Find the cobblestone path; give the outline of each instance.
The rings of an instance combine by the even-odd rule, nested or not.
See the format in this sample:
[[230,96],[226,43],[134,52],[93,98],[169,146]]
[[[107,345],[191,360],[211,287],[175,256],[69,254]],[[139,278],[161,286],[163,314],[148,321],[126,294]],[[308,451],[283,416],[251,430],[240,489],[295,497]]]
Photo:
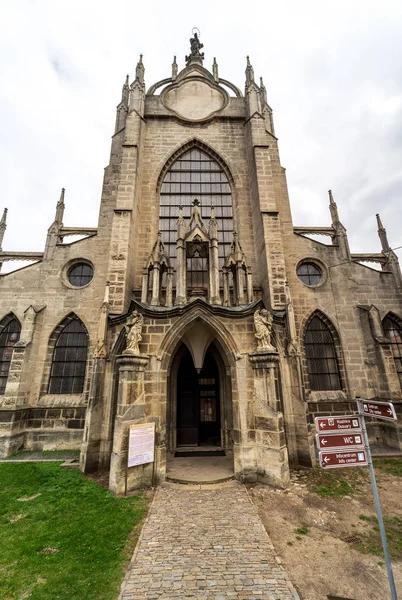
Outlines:
[[192,598],[199,600],[252,599],[277,600],[294,600],[299,598],[275,555],[275,551],[252,504],[244,487],[239,484],[232,487],[223,487],[215,489],[158,488],[148,518],[143,527],[140,539],[123,583],[119,600]]

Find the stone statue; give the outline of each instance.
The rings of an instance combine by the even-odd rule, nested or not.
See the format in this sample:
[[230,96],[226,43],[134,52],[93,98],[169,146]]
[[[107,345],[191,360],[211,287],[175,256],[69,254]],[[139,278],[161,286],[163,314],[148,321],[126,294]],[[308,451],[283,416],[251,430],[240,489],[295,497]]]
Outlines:
[[191,51],[192,54],[199,55],[200,53],[199,51],[203,48],[203,44],[199,41],[198,35],[195,31],[194,36],[194,37],[190,39]]
[[141,334],[143,325],[143,315],[139,313],[135,310],[131,315],[125,327],[126,337],[126,348],[123,354],[133,354],[138,355],[140,354],[139,347],[139,343],[142,338]]
[[254,318],[255,336],[257,340],[257,351],[260,350],[262,351],[267,350],[274,350],[274,347],[270,344],[273,317],[271,313],[267,309],[261,308],[254,313]]
[[[200,41],[196,32],[194,32],[193,36],[195,37],[190,38],[190,43],[191,51],[190,55],[185,57],[188,66],[190,63],[192,58],[204,59],[204,53],[199,52],[203,48],[203,44]],[[195,62],[201,62],[202,65],[202,61],[198,60]]]

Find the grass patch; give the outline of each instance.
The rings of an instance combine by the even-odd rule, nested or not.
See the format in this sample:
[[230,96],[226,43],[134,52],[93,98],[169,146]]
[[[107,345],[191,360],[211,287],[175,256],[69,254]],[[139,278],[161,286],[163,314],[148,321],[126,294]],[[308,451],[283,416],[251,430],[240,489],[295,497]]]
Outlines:
[[133,549],[135,539],[130,533],[145,515],[147,502],[143,497],[118,498],[83,476],[78,470],[62,469],[55,463],[1,463],[0,468],[0,584],[0,597],[6,600],[19,600],[25,596],[33,600],[114,600],[117,596],[125,565]]
[[[363,470],[358,468],[350,469],[337,469],[325,471],[321,468],[315,468],[312,472],[308,480],[308,484],[309,490],[317,494],[322,497],[335,498],[351,495],[359,489],[361,483],[367,479],[367,474]],[[352,475],[349,471],[353,471]]]
[[374,459],[373,462],[375,468],[397,477],[402,477],[402,459],[396,458],[384,458],[380,459]]
[[295,530],[295,533],[301,535],[307,535],[309,532],[308,528],[306,525]]
[[[364,553],[368,553],[383,557],[383,552],[377,517],[371,516],[359,515],[360,519],[371,525],[371,528],[363,532],[359,532],[359,536],[363,539],[362,543],[354,545],[354,547]],[[390,555],[394,559],[402,559],[402,518],[398,517],[383,517],[387,538]]]

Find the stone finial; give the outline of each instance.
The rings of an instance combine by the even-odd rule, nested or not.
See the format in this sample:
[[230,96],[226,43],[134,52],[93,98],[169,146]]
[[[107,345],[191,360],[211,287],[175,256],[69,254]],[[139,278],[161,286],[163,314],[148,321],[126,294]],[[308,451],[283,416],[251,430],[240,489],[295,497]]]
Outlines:
[[340,222],[337,206],[334,200],[333,195],[331,190],[328,190],[329,198],[330,202],[329,207],[332,221],[332,225],[335,226]]
[[266,89],[263,82],[263,78],[261,76],[260,78],[260,91],[262,99],[264,104],[267,104],[267,94]]
[[217,221],[215,215],[215,210],[213,206],[211,209],[211,214],[209,222],[208,234],[210,239],[217,239],[218,237],[218,226]]
[[176,56],[174,56],[174,59],[172,65],[172,79],[173,81],[176,80],[178,73],[178,66],[176,60]]
[[65,188],[62,188],[60,198],[56,206],[55,222],[61,226],[62,224],[64,213],[65,206],[64,202],[65,192]]
[[216,83],[219,83],[218,66],[217,62],[216,61],[216,57],[214,57],[212,68],[213,76]]
[[383,225],[379,214],[376,214],[377,223],[378,229],[378,233],[381,243],[383,253],[384,252],[388,252],[390,251],[390,247],[389,245],[386,231]]
[[200,203],[198,199],[196,198],[193,202],[193,206],[191,218],[190,223],[190,230],[192,230],[196,227],[198,227],[205,232],[206,230],[201,214],[200,207]]
[[194,30],[198,28],[193,28],[193,36],[190,40],[190,48],[191,50],[189,55],[185,57],[186,62],[187,66],[194,63],[202,65],[203,64],[204,54],[200,52],[204,45],[199,41],[198,33]]
[[101,311],[98,328],[98,338],[95,346],[94,353],[94,358],[107,358],[107,336],[108,324],[109,302],[109,296],[110,282],[106,281],[105,287],[104,298],[101,307]]
[[130,86],[129,85],[129,75],[127,74],[125,82],[122,88],[122,93],[121,102],[124,106],[128,107],[129,99]]
[[6,208],[4,208],[3,214],[0,223],[0,251],[2,251],[2,245],[6,228],[7,227],[6,222],[8,209]]
[[246,72],[246,86],[250,85],[250,84],[254,83],[254,70],[251,64],[249,56],[247,56],[247,64],[245,74]]
[[180,205],[177,223],[177,239],[180,240],[184,239],[186,235],[187,231],[187,225],[185,220],[183,216],[183,207],[181,206]]
[[143,56],[144,55],[140,54],[140,57],[136,67],[136,79],[140,84],[144,84],[144,77],[145,69],[143,63]]

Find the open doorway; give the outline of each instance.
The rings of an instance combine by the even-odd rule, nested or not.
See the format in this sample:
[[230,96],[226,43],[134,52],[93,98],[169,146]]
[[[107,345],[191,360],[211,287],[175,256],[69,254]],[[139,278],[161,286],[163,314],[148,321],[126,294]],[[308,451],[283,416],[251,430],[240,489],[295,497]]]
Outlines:
[[221,416],[219,390],[219,373],[217,365],[212,353],[208,350],[205,356],[203,367],[198,374],[195,368],[191,354],[186,347],[177,372],[177,447],[190,446],[221,446]]

